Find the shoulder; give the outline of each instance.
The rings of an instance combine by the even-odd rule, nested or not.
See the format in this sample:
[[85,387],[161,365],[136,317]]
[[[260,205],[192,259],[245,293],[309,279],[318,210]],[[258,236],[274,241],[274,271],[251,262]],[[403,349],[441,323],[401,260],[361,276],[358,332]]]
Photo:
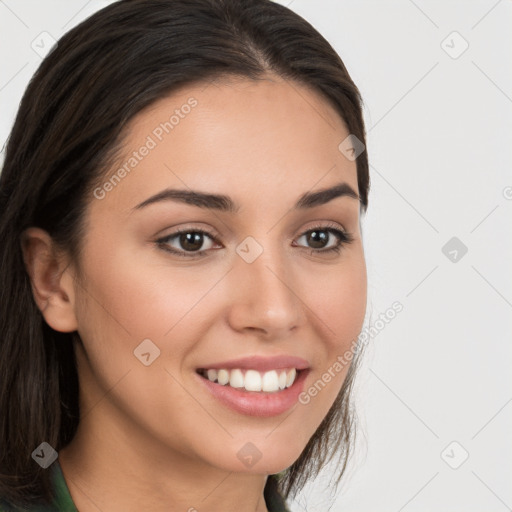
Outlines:
[[58,461],[56,461],[51,465],[54,499],[52,505],[39,504],[35,504],[31,506],[16,506],[0,497],[0,512],[78,512],[78,511],[73,502]]
[[19,506],[15,505],[10,502],[8,502],[2,498],[0,498],[0,512],[53,512],[57,510],[62,510],[60,509],[56,509],[52,506],[39,505],[25,506]]
[[277,475],[270,475],[268,478],[267,483],[265,487],[265,502],[269,512],[291,512],[287,505],[286,501],[282,495],[279,490],[278,484]]

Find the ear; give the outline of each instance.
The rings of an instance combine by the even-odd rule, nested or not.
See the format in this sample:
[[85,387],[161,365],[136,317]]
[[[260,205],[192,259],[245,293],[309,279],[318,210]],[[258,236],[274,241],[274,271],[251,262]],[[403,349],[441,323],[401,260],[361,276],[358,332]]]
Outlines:
[[23,232],[20,240],[26,269],[30,278],[34,299],[47,324],[55,330],[62,332],[72,332],[78,329],[74,308],[75,301],[74,280],[71,265],[59,254],[51,237],[45,230],[35,227],[30,227]]

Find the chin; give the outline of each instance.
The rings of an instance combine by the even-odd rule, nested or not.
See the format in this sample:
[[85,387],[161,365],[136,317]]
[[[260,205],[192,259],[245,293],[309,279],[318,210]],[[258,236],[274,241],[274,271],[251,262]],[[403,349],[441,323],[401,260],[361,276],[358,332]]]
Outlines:
[[[242,473],[259,474],[272,474],[279,473],[288,468],[298,459],[305,447],[305,443],[298,444],[289,441],[294,437],[291,435],[287,436],[288,442],[284,442],[282,438],[272,439],[272,433],[269,437],[267,432],[261,436],[261,441],[254,437],[252,442],[247,440],[242,441],[238,440],[231,443],[231,447],[224,449],[218,448],[220,453],[214,454],[210,462],[226,471]],[[293,436],[298,437],[296,433]]]

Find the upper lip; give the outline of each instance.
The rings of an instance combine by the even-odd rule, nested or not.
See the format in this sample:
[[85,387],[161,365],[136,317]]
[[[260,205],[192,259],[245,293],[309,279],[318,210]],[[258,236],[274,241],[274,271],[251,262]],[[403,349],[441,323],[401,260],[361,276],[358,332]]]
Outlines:
[[278,356],[269,357],[261,356],[252,356],[214,363],[209,363],[198,368],[199,369],[252,369],[263,372],[278,369],[285,369],[294,368],[298,370],[303,370],[309,368],[310,364],[306,360],[299,357],[287,355],[282,355]]

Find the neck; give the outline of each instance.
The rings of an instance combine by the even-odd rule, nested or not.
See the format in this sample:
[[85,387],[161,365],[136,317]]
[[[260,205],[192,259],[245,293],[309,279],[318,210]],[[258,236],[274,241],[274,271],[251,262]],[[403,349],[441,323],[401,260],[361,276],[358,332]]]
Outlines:
[[59,452],[59,462],[73,501],[80,512],[94,512],[104,510],[124,512],[146,510],[167,512],[171,510],[194,512],[204,510],[211,512],[267,512],[263,493],[266,479],[264,475],[228,472],[205,464],[201,461],[170,450],[161,446],[153,439],[145,439],[143,434],[134,430],[122,432],[100,422],[92,410],[82,421],[72,442]]

